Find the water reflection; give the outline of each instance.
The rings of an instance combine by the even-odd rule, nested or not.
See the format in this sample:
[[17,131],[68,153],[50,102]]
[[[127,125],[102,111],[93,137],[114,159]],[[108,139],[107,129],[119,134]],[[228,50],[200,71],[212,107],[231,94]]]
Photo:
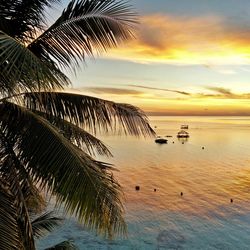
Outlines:
[[161,231],[157,237],[157,249],[162,249],[162,247],[166,247],[169,249],[182,249],[182,246],[185,242],[185,238],[178,230],[172,229],[169,229]]
[[[115,174],[122,186],[125,194],[126,218],[129,230],[129,239],[119,239],[111,243],[94,236],[86,243],[87,233],[72,225],[73,235],[77,235],[76,240],[81,249],[248,249],[250,242],[250,160],[249,154],[250,142],[250,119],[237,117],[154,117],[150,119],[158,134],[173,136],[166,145],[157,145],[152,138],[139,140],[131,137],[123,137],[103,136],[104,142],[110,146],[115,157],[111,161],[121,170]],[[190,138],[186,140],[175,138],[183,121],[189,125]],[[140,191],[135,190],[136,185],[140,186]]]

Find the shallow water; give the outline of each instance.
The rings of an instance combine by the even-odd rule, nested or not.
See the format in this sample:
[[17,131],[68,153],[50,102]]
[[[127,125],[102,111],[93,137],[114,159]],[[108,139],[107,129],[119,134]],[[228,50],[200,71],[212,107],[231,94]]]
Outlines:
[[[73,219],[67,220],[62,227],[38,242],[38,249],[42,249],[63,240],[71,239],[82,249],[203,249],[250,249],[250,117],[150,117],[152,127],[157,126],[156,133],[163,136],[169,135],[173,136],[166,145],[155,144],[153,138],[141,139],[126,137],[106,136],[102,138],[110,147],[115,157],[108,161],[116,164],[120,171],[115,174],[123,187],[125,195],[126,219],[128,226],[128,238],[111,241],[101,239],[92,233],[88,232]],[[181,124],[189,124],[190,138],[186,141],[178,140],[176,136]],[[135,191],[135,185],[140,185],[140,191]],[[233,198],[233,204],[229,200]],[[183,196],[179,195],[183,191]]]

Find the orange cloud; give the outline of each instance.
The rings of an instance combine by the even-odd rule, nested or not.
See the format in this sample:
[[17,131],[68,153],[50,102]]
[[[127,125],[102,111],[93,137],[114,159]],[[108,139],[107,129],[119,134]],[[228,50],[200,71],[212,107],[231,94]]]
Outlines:
[[141,17],[141,22],[136,40],[132,41],[122,48],[116,49],[111,52],[112,57],[142,62],[146,63],[151,62],[157,62],[189,64],[241,64],[250,63],[250,35],[248,27],[233,25],[221,17],[216,16],[196,17],[186,17],[162,15],[158,14]]
[[[157,88],[140,85],[129,85],[128,88],[95,87],[87,87],[77,90],[86,94],[91,93],[89,94],[106,99],[110,99],[111,94],[113,101],[125,103],[130,103],[143,109],[148,114],[153,115],[250,115],[250,93],[235,93],[229,89],[218,87],[205,87],[204,92],[202,93],[192,93],[184,91],[175,90],[171,90],[163,88]],[[140,91],[132,88],[140,88]]]
[[82,90],[92,93],[97,94],[103,94],[118,95],[116,96],[122,95],[139,96],[144,94],[144,92],[131,89],[120,88],[102,87],[84,87],[86,88],[82,88]]

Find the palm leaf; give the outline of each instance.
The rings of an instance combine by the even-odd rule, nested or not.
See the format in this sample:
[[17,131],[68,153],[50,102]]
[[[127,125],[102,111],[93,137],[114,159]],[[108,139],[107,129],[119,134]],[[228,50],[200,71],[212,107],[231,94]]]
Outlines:
[[11,193],[9,189],[6,185],[2,178],[0,178],[0,242],[1,242],[0,246],[0,250],[4,250],[9,249],[18,250],[22,249],[22,245],[20,243],[20,239],[17,221],[17,209],[15,205],[15,196]]
[[53,212],[47,212],[41,215],[31,222],[34,236],[38,238],[44,236],[47,232],[51,232],[54,228],[58,226],[62,223],[62,219],[57,217],[55,217],[53,216]]
[[72,0],[62,14],[52,26],[28,46],[34,53],[40,57],[45,59],[52,58],[56,59],[61,65],[69,67],[73,64],[77,64],[79,60],[85,60],[85,54],[92,55],[94,47],[99,52],[111,47],[115,47],[118,43],[123,42],[133,37],[132,29],[136,21],[136,15],[129,5],[125,1],[89,0]]
[[29,176],[25,176],[27,177],[23,180],[22,186],[22,190],[25,201],[28,209],[29,213],[39,213],[45,208],[46,204],[45,199],[43,195],[43,193],[36,185],[36,183],[33,183],[31,178]]
[[68,84],[68,79],[56,68],[53,65],[44,63],[39,59],[29,50],[23,45],[16,40],[1,31],[0,32],[0,71],[1,69],[0,78],[0,91],[4,94],[10,95],[16,92],[31,91],[36,91],[44,89],[50,89],[61,88],[63,85]]
[[112,173],[108,171],[105,164],[94,160],[92,158],[69,142],[62,134],[45,119],[38,115],[26,109],[12,103],[5,102],[0,105],[1,124],[1,128],[11,141],[13,137],[19,136],[15,144],[15,148],[18,153],[20,161],[26,166],[26,170],[32,177],[34,181],[38,181],[42,187],[47,187],[57,198],[58,205],[63,204],[65,211],[78,217],[79,221],[84,223],[89,229],[97,230],[98,233],[102,233],[106,235],[111,235],[114,233],[124,233],[125,225],[123,218],[123,207],[120,199],[121,195],[120,187],[113,177]]
[[11,183],[10,188],[12,192],[15,197],[15,201],[18,215],[17,220],[19,232],[22,244],[24,245],[23,249],[28,250],[35,250],[35,246],[34,241],[32,227],[30,221],[30,217],[27,205],[26,204],[25,199],[22,192],[21,181],[18,175],[18,172],[14,169],[13,165],[12,168],[10,172],[10,179],[9,177],[10,183]]
[[1,159],[0,172],[1,176],[8,184],[8,188],[15,198],[14,200],[14,204],[16,208],[16,219],[18,227],[20,242],[23,246],[22,249],[31,250],[35,250],[32,228],[30,223],[29,212],[27,207],[25,198],[23,192],[23,187],[22,189],[23,184],[26,180],[26,170],[25,172],[25,176],[23,176],[23,167],[17,157],[12,144],[13,140],[8,140],[1,131],[0,139],[1,143],[0,147],[1,151]]
[[38,93],[27,93],[24,95],[25,99],[25,106],[31,110],[40,111],[63,120],[68,120],[78,126],[82,126],[86,130],[96,133],[97,129],[102,132],[107,132],[109,131],[128,134],[137,136],[142,135],[146,136],[155,134],[148,122],[146,115],[139,108],[126,104],[121,104],[93,97],[78,94],[59,92],[40,92]]
[[24,0],[10,0],[6,1],[0,1],[0,11],[1,15],[0,20],[0,29],[9,35],[13,37],[22,41],[29,41],[35,37],[37,32],[43,30],[43,26],[45,22],[45,18],[44,14],[47,7],[51,7],[52,3],[59,2],[59,0],[28,0],[30,1]]
[[27,204],[29,211],[37,210],[37,206],[41,207],[41,203],[44,203],[41,193],[32,181],[25,168],[19,160],[18,156],[16,155],[16,151],[14,147],[15,145],[15,141],[19,139],[18,135],[12,136],[11,141],[7,134],[7,136],[5,136],[4,132],[0,131],[0,157],[1,161],[0,168],[0,175],[10,182],[14,182],[13,177],[14,175],[21,180],[17,182],[20,184],[20,191],[23,197],[23,202]]
[[62,134],[69,140],[74,144],[80,148],[81,148],[89,154],[95,156],[96,154],[103,155],[104,155],[111,158],[112,154],[106,145],[100,140],[96,137],[79,127],[67,121],[45,113],[41,112],[37,112],[37,113],[45,118],[52,124],[58,128],[59,128]]
[[72,243],[74,242],[68,241],[64,241],[52,247],[44,249],[47,250],[75,250],[79,249]]

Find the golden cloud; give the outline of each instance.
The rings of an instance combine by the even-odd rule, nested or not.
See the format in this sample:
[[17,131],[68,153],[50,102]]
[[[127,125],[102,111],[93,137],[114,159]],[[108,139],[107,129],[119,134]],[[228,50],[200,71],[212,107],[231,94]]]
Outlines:
[[[238,93],[226,88],[209,86],[204,88],[204,92],[200,93],[193,93],[172,89],[158,88],[141,85],[127,85],[127,88],[123,87],[124,88],[100,87],[87,87],[76,90],[75,91],[86,94],[89,93],[100,98],[109,99],[112,94],[112,101],[126,103],[130,103],[139,107],[149,114],[154,115],[222,115],[250,115],[250,93]],[[140,90],[133,89],[138,87]]]
[[157,62],[189,64],[241,64],[250,63],[250,38],[249,27],[245,26],[233,25],[221,17],[216,16],[196,17],[186,17],[162,15],[158,14],[141,17],[140,27],[138,32],[137,39],[130,42],[121,48],[111,51],[111,57],[136,61],[147,63],[150,62]]
[[[111,94],[113,98],[117,98],[118,102],[122,97],[127,98],[134,98],[137,100],[143,100],[149,102],[161,102],[163,106],[165,102],[170,101],[174,101],[177,103],[183,102],[187,103],[196,102],[199,100],[206,99],[212,102],[221,99],[230,101],[231,100],[245,100],[250,103],[250,93],[235,93],[229,89],[220,87],[214,87],[208,86],[204,88],[209,91],[198,93],[194,93],[172,89],[161,88],[145,86],[144,85],[128,84],[126,88],[101,87],[85,87],[77,90],[81,92],[82,91],[100,96],[104,96],[105,98],[109,98]],[[139,91],[131,88],[138,88],[144,91]]]
[[144,94],[144,92],[136,90],[130,89],[120,88],[102,87],[86,87],[82,89],[88,92],[90,92],[96,94],[103,94],[120,95],[124,95],[139,96]]

